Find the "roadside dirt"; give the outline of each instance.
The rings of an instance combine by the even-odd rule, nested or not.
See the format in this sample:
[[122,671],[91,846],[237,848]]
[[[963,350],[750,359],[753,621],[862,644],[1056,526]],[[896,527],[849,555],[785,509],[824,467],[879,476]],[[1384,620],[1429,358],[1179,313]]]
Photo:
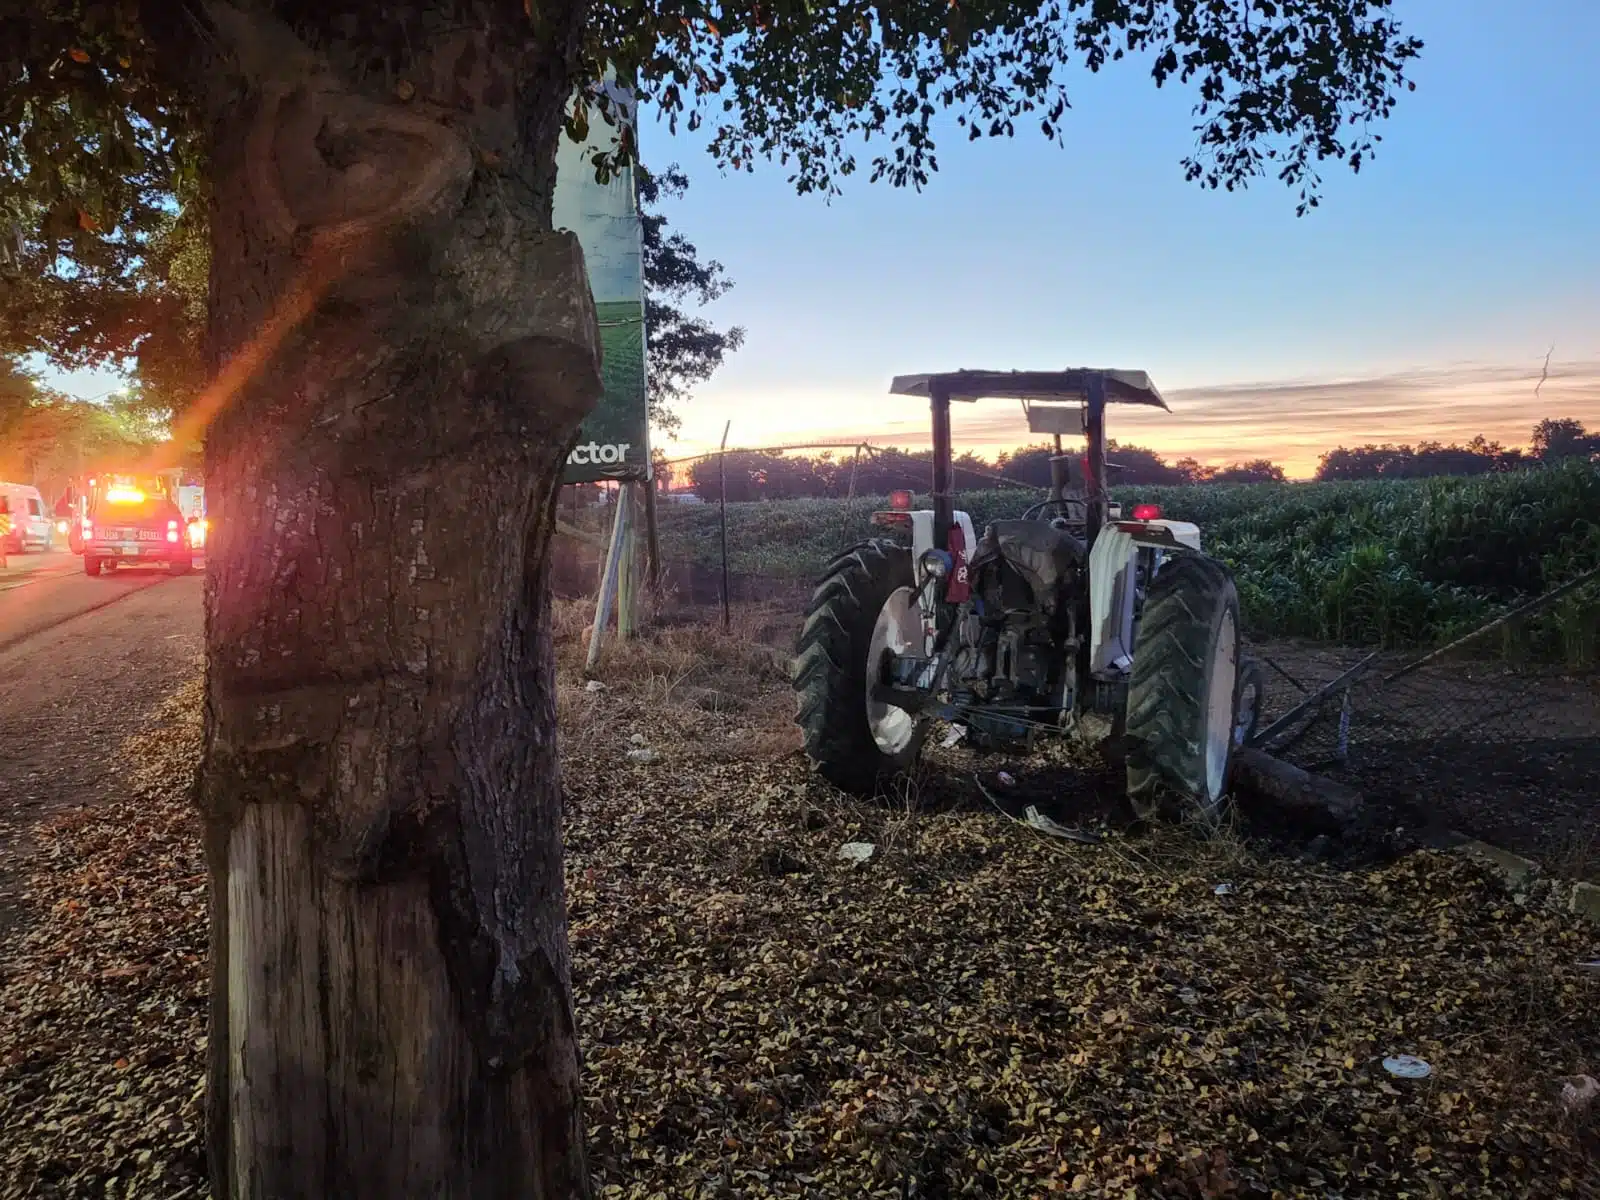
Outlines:
[[[18,890],[15,867],[32,843],[32,829],[40,823],[70,811],[95,807],[120,792],[116,751],[126,737],[147,730],[157,705],[198,668],[204,648],[200,575],[136,585],[118,601],[74,617],[0,651],[0,934],[13,925],[26,901]],[[20,604],[34,588],[7,593],[8,603]]]
[[98,608],[114,605],[132,593],[169,582],[170,577],[163,569],[125,569],[96,579],[85,575],[79,556],[53,553],[10,558],[6,570],[0,570],[0,654],[52,628]]

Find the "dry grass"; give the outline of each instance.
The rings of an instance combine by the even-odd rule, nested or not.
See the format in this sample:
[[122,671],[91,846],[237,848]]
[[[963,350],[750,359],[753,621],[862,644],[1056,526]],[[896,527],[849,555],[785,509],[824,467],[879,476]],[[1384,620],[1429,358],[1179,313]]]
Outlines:
[[[760,606],[740,607],[728,632],[714,620],[657,621],[649,634],[623,643],[608,636],[594,674],[583,671],[594,607],[590,601],[557,601],[553,621],[560,677],[559,708],[563,743],[569,750],[615,744],[619,733],[624,741],[638,730],[621,728],[619,707],[609,699],[613,689],[640,703],[706,754],[770,762],[799,750],[798,733],[789,721],[792,704],[785,695],[775,711],[771,697],[788,683],[788,655],[772,636],[788,618],[779,608]],[[590,690],[591,678],[606,690]]]
[[1561,841],[1553,852],[1546,856],[1543,865],[1547,873],[1561,879],[1590,881],[1600,883],[1600,828],[1590,827],[1573,833]]

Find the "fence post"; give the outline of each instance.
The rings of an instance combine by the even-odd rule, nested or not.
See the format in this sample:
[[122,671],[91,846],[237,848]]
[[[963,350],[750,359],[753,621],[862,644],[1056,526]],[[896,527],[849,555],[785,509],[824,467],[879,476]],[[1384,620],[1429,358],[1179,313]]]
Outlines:
[[585,671],[592,671],[597,664],[605,628],[610,619],[612,604],[616,597],[621,553],[628,522],[628,514],[624,495],[619,491],[614,515],[612,531],[586,660]]
[[652,477],[645,482],[645,516],[646,528],[647,576],[648,586],[652,594],[659,593],[661,585],[660,543],[656,493],[657,482],[652,471]]
[[730,584],[726,513],[726,481],[725,460],[726,444],[731,424],[731,418],[726,423],[719,449],[719,515],[721,550],[722,596],[722,614],[725,633],[731,630]]
[[616,622],[618,641],[624,641],[630,639],[634,630],[634,607],[636,596],[636,580],[638,570],[635,558],[638,540],[633,527],[633,515],[631,510],[634,499],[633,490],[635,485],[628,483],[623,485],[621,501],[627,503],[630,509],[619,565],[618,577]]

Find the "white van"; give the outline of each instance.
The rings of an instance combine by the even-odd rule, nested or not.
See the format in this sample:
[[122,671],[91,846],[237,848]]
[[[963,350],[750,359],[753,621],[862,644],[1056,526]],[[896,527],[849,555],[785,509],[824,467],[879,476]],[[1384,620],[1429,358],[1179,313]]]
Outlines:
[[28,485],[0,482],[0,512],[10,516],[11,533],[6,545],[0,548],[0,553],[16,554],[31,551],[48,549],[52,540],[52,521],[38,488]]

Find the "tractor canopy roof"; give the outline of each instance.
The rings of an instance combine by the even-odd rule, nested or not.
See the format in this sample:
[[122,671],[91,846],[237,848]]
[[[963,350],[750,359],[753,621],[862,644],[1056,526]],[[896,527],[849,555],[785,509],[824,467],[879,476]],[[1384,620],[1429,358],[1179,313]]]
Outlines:
[[1102,380],[1106,401],[1154,406],[1165,410],[1169,407],[1144,371],[1080,368],[1057,371],[999,371],[965,370],[943,373],[897,376],[891,383],[890,394],[930,398],[935,387],[941,387],[952,401],[972,402],[986,398],[1020,399],[1026,401],[1082,403],[1086,400],[1092,380]]

